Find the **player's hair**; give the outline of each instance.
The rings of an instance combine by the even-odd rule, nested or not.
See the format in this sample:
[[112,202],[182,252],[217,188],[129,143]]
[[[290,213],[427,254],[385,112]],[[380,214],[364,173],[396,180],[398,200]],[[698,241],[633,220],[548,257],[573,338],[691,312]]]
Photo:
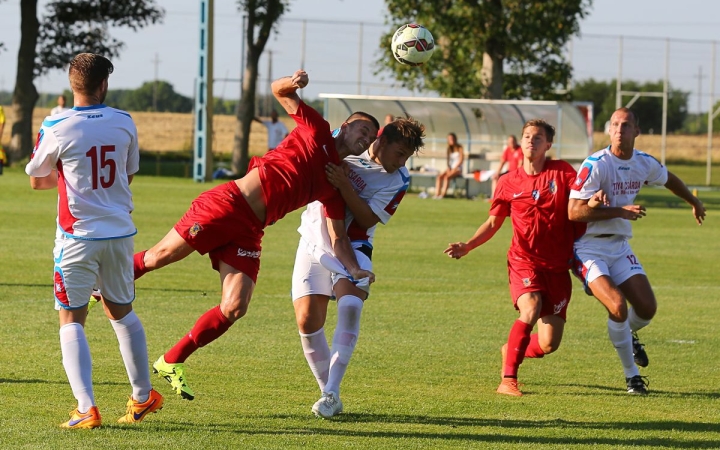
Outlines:
[[631,116],[634,123],[638,128],[639,126],[639,120],[635,113],[630,109],[626,107],[622,107],[618,109],[613,113],[618,112],[623,112],[628,114]]
[[397,118],[392,122],[388,124],[383,128],[381,136],[385,138],[389,145],[400,141],[405,147],[413,149],[414,154],[418,152],[420,148],[424,146],[423,138],[425,137],[425,127],[412,117],[408,116],[404,118]]
[[523,133],[526,128],[531,127],[536,127],[544,129],[545,135],[548,141],[552,143],[554,138],[555,132],[555,128],[551,125],[545,121],[541,119],[531,119],[525,123],[522,129]]
[[73,58],[69,65],[69,69],[68,74],[72,91],[85,95],[90,95],[95,94],[102,84],[114,70],[113,64],[106,58],[100,55],[91,53],[80,53]]
[[380,127],[378,120],[373,116],[367,113],[360,111],[355,111],[346,119],[345,123],[350,123],[356,120],[362,119],[371,121],[378,131]]

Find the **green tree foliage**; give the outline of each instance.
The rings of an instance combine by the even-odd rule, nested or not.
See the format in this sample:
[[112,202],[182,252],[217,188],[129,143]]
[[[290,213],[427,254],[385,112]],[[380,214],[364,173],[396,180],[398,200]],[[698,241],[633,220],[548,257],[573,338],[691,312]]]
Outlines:
[[12,162],[29,155],[33,145],[32,114],[38,95],[34,82],[35,77],[53,69],[63,68],[78,52],[96,52],[111,58],[117,56],[122,48],[122,43],[109,35],[108,30],[113,27],[128,27],[134,30],[161,21],[165,11],[156,6],[155,0],[51,0],[46,5],[46,12],[41,21],[37,20],[37,0],[21,0],[20,5],[20,48],[18,52],[18,68],[12,102],[15,120],[12,125],[11,140],[8,155]]
[[245,30],[246,54],[241,56],[246,60],[240,99],[237,110],[237,125],[235,133],[232,157],[232,171],[236,174],[245,174],[249,161],[249,140],[251,124],[255,114],[256,90],[259,67],[258,62],[273,29],[282,15],[288,10],[289,0],[238,0],[238,6],[245,14]]
[[128,27],[135,30],[161,21],[165,11],[156,5],[154,0],[58,0],[48,2],[39,32],[36,65],[36,74],[41,75],[52,69],[62,69],[77,53],[88,52],[101,54],[109,58],[117,57],[125,44],[109,35],[109,27]]
[[[565,97],[564,90],[573,73],[563,51],[569,39],[579,31],[579,20],[587,15],[593,0],[546,0],[542,1],[506,0],[386,0],[391,28],[381,39],[382,54],[378,62],[380,73],[389,73],[406,88],[433,90],[446,97],[485,98],[508,98],[557,99]],[[393,58],[389,43],[396,28],[405,22],[415,22],[426,26],[434,36],[437,48],[429,62],[419,68],[401,65]]]
[[[602,131],[605,125],[616,108],[616,80],[605,82],[591,79],[576,83],[571,93],[574,100],[583,101],[592,101],[594,105],[594,127],[596,131]],[[639,120],[643,133],[660,133],[662,128],[662,97],[640,97],[631,107]],[[668,97],[667,129],[669,133],[682,131],[688,114],[688,101],[690,93],[669,87]],[[651,92],[663,92],[663,81],[641,83],[636,81],[625,81],[621,84],[624,91]],[[631,97],[623,97],[623,105],[630,101]]]

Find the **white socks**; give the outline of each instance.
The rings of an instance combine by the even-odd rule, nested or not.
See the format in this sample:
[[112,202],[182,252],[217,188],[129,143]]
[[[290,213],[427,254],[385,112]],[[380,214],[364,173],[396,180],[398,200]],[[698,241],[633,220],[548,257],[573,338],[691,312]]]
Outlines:
[[82,326],[78,323],[69,323],[61,327],[59,332],[63,364],[74,396],[78,402],[78,411],[82,413],[87,412],[89,408],[95,405],[92,383],[92,364],[89,346]]
[[631,307],[628,312],[628,321],[630,328],[632,332],[636,332],[650,324],[651,320],[646,320],[641,318],[635,313],[634,308]]
[[358,339],[361,313],[364,303],[360,298],[351,295],[347,295],[337,299],[338,307],[338,321],[333,338],[328,381],[326,386],[324,392],[333,392],[339,396],[339,386],[345,373]]
[[323,328],[321,328],[317,331],[310,334],[306,334],[300,333],[302,346],[305,357],[312,372],[316,379],[321,392],[323,392],[327,383],[330,363],[330,352]]
[[134,311],[130,311],[126,316],[119,320],[110,320],[117,337],[121,354],[128,376],[131,385],[133,389],[132,398],[139,402],[143,403],[148,400],[151,387],[146,339],[145,333],[142,324]]
[[609,337],[617,352],[623,366],[625,377],[628,378],[639,375],[639,371],[634,361],[630,327],[627,320],[623,322],[615,322],[608,319],[608,331]]

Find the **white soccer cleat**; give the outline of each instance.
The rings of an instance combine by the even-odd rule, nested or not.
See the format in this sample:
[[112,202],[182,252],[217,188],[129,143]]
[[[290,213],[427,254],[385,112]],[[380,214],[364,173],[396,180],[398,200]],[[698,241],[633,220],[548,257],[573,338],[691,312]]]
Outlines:
[[343,408],[342,402],[340,400],[338,395],[332,392],[327,393],[323,393],[321,398],[312,406],[312,411],[316,416],[328,419],[342,412]]

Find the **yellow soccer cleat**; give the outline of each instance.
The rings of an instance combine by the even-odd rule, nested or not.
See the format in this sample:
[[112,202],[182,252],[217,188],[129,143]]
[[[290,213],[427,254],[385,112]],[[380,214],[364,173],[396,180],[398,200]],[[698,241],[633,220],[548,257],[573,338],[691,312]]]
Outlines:
[[166,363],[163,354],[153,365],[153,373],[157,373],[163,378],[170,383],[174,391],[183,398],[189,400],[194,400],[194,393],[187,384],[184,373],[184,363]]

